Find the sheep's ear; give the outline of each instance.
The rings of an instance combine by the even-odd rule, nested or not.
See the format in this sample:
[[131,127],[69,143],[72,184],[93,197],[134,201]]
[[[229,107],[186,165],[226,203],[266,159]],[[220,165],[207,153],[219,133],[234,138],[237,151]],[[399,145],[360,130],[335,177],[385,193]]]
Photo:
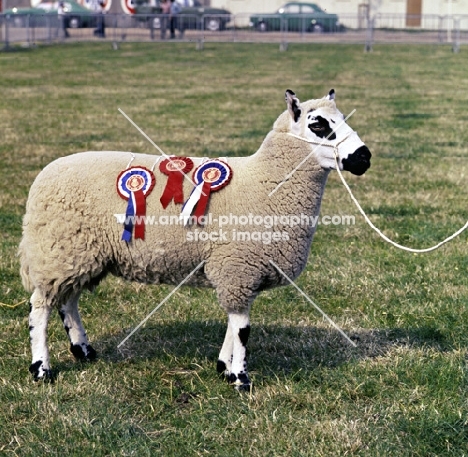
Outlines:
[[288,89],[285,94],[285,99],[287,104],[288,110],[291,116],[296,124],[299,120],[301,116],[302,112],[302,110],[300,106],[300,102],[293,91]]
[[328,92],[330,93],[326,96],[326,99],[331,100],[335,100],[335,91],[336,90],[332,89]]

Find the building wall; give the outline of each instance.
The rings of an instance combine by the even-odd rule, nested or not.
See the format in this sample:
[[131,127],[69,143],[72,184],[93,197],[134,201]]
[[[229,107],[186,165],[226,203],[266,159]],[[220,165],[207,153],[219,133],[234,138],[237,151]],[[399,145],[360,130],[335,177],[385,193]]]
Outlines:
[[[368,5],[370,15],[377,14],[406,14],[409,0],[310,0],[310,2],[318,4],[321,8],[330,13],[335,13],[341,15],[358,15],[364,5]],[[253,13],[272,13],[279,9],[288,0],[201,0],[202,3],[209,4],[214,7],[225,8],[235,14],[240,14],[245,13],[246,16]],[[422,0],[422,15],[437,15],[441,16],[450,15],[468,15],[468,0]],[[4,8],[21,7],[27,7],[33,4],[37,4],[40,0],[0,0]],[[110,13],[123,13],[122,2],[126,3],[130,6],[133,0],[110,0]],[[93,0],[76,0],[82,4]]]
[[217,7],[224,8],[228,10],[234,14],[249,13],[270,13],[274,12],[282,5],[288,1],[286,0],[211,0],[209,4],[213,7]]
[[452,15],[468,15],[468,0],[441,0],[435,1],[427,0],[423,0],[423,14]]
[[[370,12],[376,14],[406,14],[408,0],[310,0],[310,2],[318,4],[321,8],[330,13],[343,14],[352,14],[357,15],[359,11],[359,5],[369,5]],[[272,13],[285,3],[287,3],[287,0],[210,0],[211,6],[216,7],[226,8],[234,14],[247,13]],[[427,15],[445,15],[449,14],[460,15],[464,15],[468,14],[468,0],[422,0],[422,14]]]
[[2,7],[2,11],[16,7],[21,7],[21,8],[25,7],[29,7],[32,5],[31,4],[30,0],[3,0],[1,1]]

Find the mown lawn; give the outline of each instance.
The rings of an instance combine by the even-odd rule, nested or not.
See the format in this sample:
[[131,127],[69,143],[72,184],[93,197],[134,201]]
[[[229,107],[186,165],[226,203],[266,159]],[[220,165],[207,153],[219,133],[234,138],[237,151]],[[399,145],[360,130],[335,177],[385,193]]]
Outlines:
[[321,215],[356,215],[354,226],[319,226],[307,267],[296,283],[358,344],[354,349],[291,287],[264,292],[253,305],[249,363],[255,388],[252,393],[238,393],[219,379],[214,366],[225,332],[225,317],[212,290],[182,288],[120,351],[116,346],[173,288],[142,286],[109,277],[94,294],[84,294],[81,303],[82,317],[99,358],[94,364],[75,364],[58,316],[52,318],[49,333],[52,365],[58,376],[55,384],[33,383],[29,373],[28,304],[7,308],[27,298],[20,281],[16,254],[28,189],[41,168],[57,157],[85,150],[119,150],[158,153],[117,110],[121,108],[168,154],[220,157],[253,154],[284,107],[284,89],[291,88],[302,100],[321,97],[335,87],[339,109],[346,114],[356,109],[349,122],[373,152],[372,167],[364,177],[345,176],[372,221],[396,242],[419,248],[432,246],[462,226],[468,218],[468,113],[468,48],[454,55],[447,46],[378,46],[366,55],[361,46],[329,45],[290,45],[288,52],[279,52],[277,45],[209,44],[197,52],[194,44],[124,44],[116,52],[107,44],[79,44],[0,53],[0,384],[0,455],[141,456],[211,455],[216,456],[468,456],[467,348],[468,344],[468,240],[466,233],[433,254],[415,255],[396,250],[373,234],[357,212],[335,173],[330,176]]

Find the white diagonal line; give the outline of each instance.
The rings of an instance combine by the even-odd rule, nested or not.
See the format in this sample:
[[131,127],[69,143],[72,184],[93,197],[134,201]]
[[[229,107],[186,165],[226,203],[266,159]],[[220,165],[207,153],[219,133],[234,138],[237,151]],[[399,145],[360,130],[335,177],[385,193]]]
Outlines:
[[147,134],[120,108],[118,108],[119,112],[140,132],[164,157],[169,159],[169,155],[168,157],[164,152]]
[[199,263],[191,273],[176,287],[156,306],[146,318],[142,320],[127,337],[118,344],[117,348],[120,348],[139,328],[146,323],[147,320],[150,319],[153,314],[167,301],[168,301],[171,296],[185,283],[194,275],[196,271],[200,269],[202,265],[207,261],[204,260]]
[[282,269],[271,260],[268,261],[287,279],[289,283],[297,289],[300,294],[320,312],[324,318],[326,318],[331,325],[336,329],[355,347],[357,347],[356,343],[353,342],[344,332],[339,326],[332,321],[326,313],[321,310],[321,308],[312,301],[296,284],[296,283],[289,278],[282,270]]
[[355,108],[336,128],[314,148],[295,168],[287,175],[285,177],[268,195],[270,197],[288,180],[289,180],[292,175],[311,157],[318,148],[325,145],[325,141],[327,141],[331,135],[337,132],[340,127],[356,112]]
[[[142,129],[120,108],[118,108],[119,112],[142,134],[161,154],[165,158],[172,162],[172,159],[167,155],[164,152]],[[185,179],[188,179],[193,186],[196,186],[196,184],[187,174],[180,171],[183,175]],[[202,191],[202,195],[206,196],[206,194]]]

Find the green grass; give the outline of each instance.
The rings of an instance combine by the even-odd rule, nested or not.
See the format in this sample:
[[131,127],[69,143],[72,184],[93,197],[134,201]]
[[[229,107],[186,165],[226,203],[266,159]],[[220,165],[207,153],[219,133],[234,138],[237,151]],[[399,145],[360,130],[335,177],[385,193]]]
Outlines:
[[[14,308],[0,307],[0,455],[149,456],[211,455],[216,456],[468,456],[467,344],[468,340],[468,245],[466,233],[438,251],[422,256],[395,250],[370,231],[353,206],[335,173],[330,176],[321,214],[356,214],[355,226],[319,226],[307,267],[296,283],[359,344],[353,349],[291,286],[262,293],[253,305],[249,364],[255,388],[251,394],[239,394],[219,379],[214,367],[225,330],[225,317],[212,290],[182,289],[118,352],[116,345],[171,291],[170,287],[141,286],[110,277],[93,293],[82,296],[81,311],[89,336],[101,358],[89,365],[74,362],[57,315],[51,319],[49,334],[52,366],[58,373],[56,384],[33,383],[27,369],[30,362],[26,304]],[[288,52],[278,52],[278,45],[209,44],[197,52],[194,44],[124,44],[115,52],[106,44],[54,46],[0,54],[0,302],[14,305],[27,297],[20,283],[16,253],[28,189],[41,168],[57,157],[84,150],[122,150],[157,153],[118,111],[120,107],[168,154],[218,157],[253,154],[284,107],[284,89],[291,88],[303,99],[322,97],[334,86],[339,107],[345,114],[357,109],[349,122],[373,152],[372,167],[364,177],[345,176],[373,222],[395,241],[415,247],[432,246],[462,226],[468,218],[467,177],[468,49],[452,55],[448,46],[376,46],[372,53],[364,54],[361,46],[291,45]]]

